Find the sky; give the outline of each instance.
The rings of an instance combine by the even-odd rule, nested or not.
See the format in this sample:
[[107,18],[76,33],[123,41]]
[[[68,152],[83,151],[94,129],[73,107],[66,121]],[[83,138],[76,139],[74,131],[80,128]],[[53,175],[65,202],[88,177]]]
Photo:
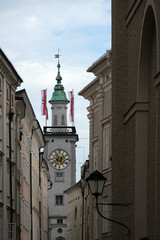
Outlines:
[[[60,50],[60,58],[62,82],[68,97],[68,91],[74,89],[75,103],[75,126],[79,139],[76,150],[77,165],[77,182],[80,177],[80,166],[88,159],[89,149],[89,123],[86,109],[90,102],[77,94],[83,88],[96,77],[91,73],[85,71],[100,57],[109,49],[111,49],[111,0],[44,0],[0,0],[1,5],[0,12],[0,47],[6,55],[13,65],[23,81],[21,86],[18,90],[25,88],[32,105],[37,118],[41,124],[42,130],[45,123],[45,117],[41,115],[41,89],[47,89],[47,98],[50,99],[56,82],[57,70],[57,59],[53,56],[58,53],[58,47]],[[48,102],[49,119],[47,125],[51,126],[51,106]],[[68,117],[68,125],[72,125]],[[69,117],[69,105],[68,107],[68,115]]]

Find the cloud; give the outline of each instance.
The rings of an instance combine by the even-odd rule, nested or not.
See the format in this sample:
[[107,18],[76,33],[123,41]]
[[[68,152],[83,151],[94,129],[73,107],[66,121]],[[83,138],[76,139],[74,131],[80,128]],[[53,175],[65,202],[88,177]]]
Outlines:
[[[58,35],[64,39],[70,41],[78,45],[81,39],[87,40],[84,37],[85,33],[80,36],[76,33],[82,30],[89,31],[90,27],[105,27],[110,24],[110,10],[109,8],[110,4],[109,0],[103,1],[105,0],[80,0],[82,1],[74,0],[65,0],[55,1],[51,0],[45,1],[28,1],[22,0],[23,4],[19,1],[14,1],[14,5],[7,1],[2,6],[0,10],[0,28],[1,38],[0,43],[11,44],[14,48],[16,45],[17,49],[20,49],[25,55],[28,50],[31,56],[30,48],[32,43],[35,49],[37,45],[46,48],[43,44],[48,44],[51,40],[56,46],[59,39]],[[76,39],[76,41],[72,41],[72,38]],[[61,38],[62,44],[65,45]],[[31,53],[34,55],[34,52]]]
[[[41,94],[42,89],[47,89],[48,100],[51,98],[54,87],[56,83],[57,69],[57,63],[53,64],[52,62],[48,62],[44,64],[39,62],[33,62],[23,61],[21,62],[16,62],[15,68],[22,78],[23,82],[20,88],[25,88],[27,91],[32,104],[34,108],[38,114],[40,118]],[[65,91],[68,97],[68,91],[74,89],[75,101],[75,121],[79,128],[84,128],[87,117],[86,118],[87,113],[86,108],[90,103],[82,98],[83,97],[78,96],[78,92],[88,83],[93,79],[93,76],[86,72],[84,66],[73,66],[65,64],[64,66],[62,65],[61,73],[62,79],[62,84],[64,85]],[[49,112],[50,116],[50,104],[48,104]],[[88,121],[86,126],[88,129]]]
[[[42,127],[45,125],[45,118],[41,114],[41,90],[47,88],[48,96],[49,101],[56,83],[55,79],[57,74],[57,60],[53,58],[59,47],[61,52],[61,66],[62,84],[64,85],[66,93],[70,90],[74,88],[75,98],[75,123],[80,140],[77,144],[81,147],[85,146],[85,158],[87,158],[88,152],[88,140],[82,140],[82,138],[88,137],[88,132],[89,122],[87,118],[87,112],[86,108],[90,103],[83,98],[77,95],[79,91],[83,89],[94,77],[92,73],[86,73],[86,69],[108,49],[111,45],[111,0],[50,0],[13,0],[15,1],[6,0],[1,2],[0,15],[0,46],[9,59],[15,67],[18,73],[24,81],[21,87],[26,89],[30,100],[37,117]],[[51,115],[50,104],[48,104],[49,116],[49,126],[51,123]],[[81,156],[81,162],[83,157]],[[78,157],[78,162],[80,161]]]

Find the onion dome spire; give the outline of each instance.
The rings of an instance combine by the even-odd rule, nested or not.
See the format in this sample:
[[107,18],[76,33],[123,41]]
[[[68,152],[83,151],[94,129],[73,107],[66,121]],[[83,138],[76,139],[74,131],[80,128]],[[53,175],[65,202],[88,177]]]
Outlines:
[[52,93],[52,97],[49,102],[56,101],[65,101],[69,102],[66,96],[66,93],[65,93],[63,85],[61,84],[62,78],[60,72],[60,59],[59,48],[58,50],[58,54],[55,55],[55,58],[58,58],[58,62],[57,66],[58,70],[56,79],[57,81],[57,83],[54,88],[54,92]]

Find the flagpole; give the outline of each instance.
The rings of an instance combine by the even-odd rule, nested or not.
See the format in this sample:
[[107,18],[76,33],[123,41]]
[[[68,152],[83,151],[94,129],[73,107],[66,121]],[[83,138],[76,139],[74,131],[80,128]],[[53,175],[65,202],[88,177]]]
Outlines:
[[72,89],[73,95],[73,119],[72,126],[74,126],[74,89]]
[[[47,128],[47,115],[45,115],[45,125]],[[47,87],[46,89],[46,109],[47,107]]]

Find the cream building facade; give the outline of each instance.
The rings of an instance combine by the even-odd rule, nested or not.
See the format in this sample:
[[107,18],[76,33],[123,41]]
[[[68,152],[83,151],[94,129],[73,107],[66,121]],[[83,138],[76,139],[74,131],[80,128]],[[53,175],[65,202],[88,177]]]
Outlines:
[[42,131],[26,92],[25,90],[16,91],[17,87],[22,83],[22,79],[21,79],[11,63],[0,48],[0,238],[3,240],[17,240],[21,239],[40,240],[44,240],[48,239],[48,182],[50,178],[47,165],[44,160],[42,151],[45,145]]
[[126,236],[126,231],[120,226],[113,224],[113,240],[130,239],[134,240],[145,239],[149,239],[156,240],[160,239],[160,206],[159,202],[160,196],[160,167],[159,163],[160,151],[160,109],[159,105],[160,101],[160,51],[159,47],[160,41],[160,2],[156,0],[128,0],[124,1],[112,0],[112,97],[112,172],[112,200],[115,202],[129,202],[133,205],[128,209],[112,209],[113,218],[127,225],[130,229],[130,236]]
[[89,171],[88,169],[89,165],[89,161],[87,159],[83,165],[82,164],[81,171],[81,178],[75,185],[64,191],[64,192],[67,196],[67,240],[75,240],[73,239],[80,240],[88,240],[89,238],[89,224],[90,226],[89,219],[89,201],[88,186],[85,180],[89,175]]
[[23,188],[23,186],[21,182],[22,170],[21,155],[22,157],[22,148],[21,144],[22,138],[22,133],[21,122],[22,120],[25,116],[25,112],[26,106],[24,101],[22,97],[17,97],[15,93],[15,108],[16,112],[15,113],[16,117],[15,124],[15,150],[16,168],[15,189],[16,197],[16,226],[17,228],[16,239],[21,239],[21,233],[22,231],[21,226],[22,228],[21,221],[21,188]]
[[[112,186],[112,181],[111,177],[112,169],[112,163],[111,140],[112,136],[111,129],[112,124],[111,105],[112,105],[111,100],[112,95],[111,94],[112,87],[111,74],[111,51],[105,51],[107,52],[89,67],[87,71],[95,74],[96,78],[79,92],[79,95],[83,96],[85,99],[89,100],[90,104],[87,109],[89,113],[88,117],[90,121],[90,141],[89,164],[89,172],[91,173],[96,170],[100,171],[107,179],[106,185],[104,191],[103,197],[98,201],[103,202],[111,202],[112,198],[111,192]],[[103,219],[98,215],[96,208],[95,200],[90,194],[89,209],[89,232],[88,236],[90,240],[97,239],[111,239],[112,235],[111,223]],[[103,206],[100,210],[105,217],[110,217],[111,213],[111,207],[107,206]]]
[[48,168],[45,163],[43,157],[43,152],[40,151],[44,149],[45,143],[42,131],[26,92],[24,89],[16,92],[17,99],[22,98],[24,102],[26,107],[25,111],[25,115],[21,122],[22,141],[21,142],[21,193],[20,197],[21,205],[21,239],[26,239],[37,240],[41,239],[44,240],[48,239],[48,184],[49,178]]
[[77,182],[74,186],[66,190],[65,193],[67,196],[67,240],[81,240],[82,238],[82,196],[81,189],[79,184],[81,183]]
[[0,236],[2,240],[19,239],[19,230],[16,226],[17,220],[18,222],[19,212],[16,212],[17,208],[17,194],[15,187],[17,187],[18,181],[17,176],[19,172],[17,164],[17,154],[20,155],[18,147],[17,149],[18,153],[16,153],[15,139],[16,137],[16,131],[15,100],[15,92],[17,88],[22,82],[22,80],[11,63],[0,48]]
[[46,161],[43,157],[43,155],[42,154],[42,159],[40,171],[40,180],[41,198],[41,206],[40,212],[41,210],[40,227],[41,231],[40,234],[41,238],[40,239],[44,240],[48,240],[48,206],[48,189],[50,188],[49,184],[50,182],[50,178],[49,169]]
[[21,233],[21,239],[25,240],[30,238],[31,234],[30,219],[31,221],[30,214],[30,185],[30,135],[30,131],[29,120],[27,114],[28,110],[26,108],[27,103],[26,100],[26,94],[24,90],[23,93],[18,91],[16,94],[16,98],[17,112],[21,110],[18,106],[24,102],[25,106],[25,114],[23,118],[20,122],[20,127],[21,139],[20,143],[21,147],[21,156],[20,161],[21,159],[20,168],[20,185],[21,185],[19,198],[20,198],[20,209],[21,217],[20,215]]

